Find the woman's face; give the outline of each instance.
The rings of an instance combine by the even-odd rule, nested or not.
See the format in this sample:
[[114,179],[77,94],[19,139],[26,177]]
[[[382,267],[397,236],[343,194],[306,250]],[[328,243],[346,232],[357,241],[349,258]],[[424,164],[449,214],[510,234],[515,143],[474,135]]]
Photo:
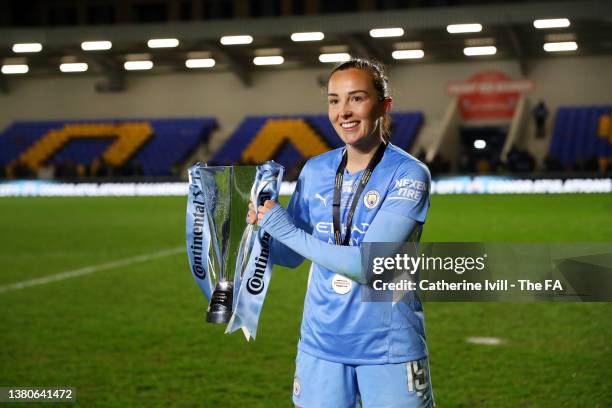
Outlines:
[[385,101],[381,101],[369,73],[363,70],[352,68],[335,72],[331,77],[328,84],[328,112],[329,120],[344,143],[351,146],[368,148],[380,141],[380,134],[379,127],[385,108]]

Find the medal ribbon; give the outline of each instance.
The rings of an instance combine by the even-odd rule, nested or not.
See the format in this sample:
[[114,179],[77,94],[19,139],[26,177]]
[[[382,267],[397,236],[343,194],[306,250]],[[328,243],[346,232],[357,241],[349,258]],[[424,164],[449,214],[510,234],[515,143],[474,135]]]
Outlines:
[[359,185],[353,196],[347,217],[346,224],[347,226],[344,238],[342,240],[341,228],[340,211],[343,177],[347,162],[347,154],[345,149],[342,159],[336,173],[333,198],[333,226],[335,243],[338,245],[348,246],[350,241],[353,217],[358,203],[363,192],[375,168],[382,159],[387,145],[385,142],[381,142],[373,157],[372,157],[359,181]]

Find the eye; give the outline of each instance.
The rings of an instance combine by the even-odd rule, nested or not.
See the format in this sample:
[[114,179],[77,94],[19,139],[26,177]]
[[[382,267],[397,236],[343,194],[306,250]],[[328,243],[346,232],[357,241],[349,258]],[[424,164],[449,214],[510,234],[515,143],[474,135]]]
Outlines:
[[360,95],[353,95],[352,98],[352,100],[356,102],[360,102],[364,100],[364,97]]
[[330,105],[336,105],[338,103],[338,99],[332,98],[328,99],[329,106]]

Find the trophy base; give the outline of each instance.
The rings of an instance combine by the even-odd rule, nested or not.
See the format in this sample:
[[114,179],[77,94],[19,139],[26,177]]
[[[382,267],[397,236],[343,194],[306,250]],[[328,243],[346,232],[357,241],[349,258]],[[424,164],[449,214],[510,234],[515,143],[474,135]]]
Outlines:
[[207,313],[206,320],[208,323],[219,324],[224,324],[229,323],[232,315],[233,289],[233,284],[225,282],[219,282],[216,287],[213,293]]

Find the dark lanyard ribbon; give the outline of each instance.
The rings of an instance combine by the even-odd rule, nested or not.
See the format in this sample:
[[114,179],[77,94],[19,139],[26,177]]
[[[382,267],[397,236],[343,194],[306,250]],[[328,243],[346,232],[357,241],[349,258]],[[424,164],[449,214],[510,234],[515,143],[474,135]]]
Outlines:
[[340,208],[343,179],[343,174],[346,168],[347,160],[347,154],[345,150],[341,161],[336,173],[333,200],[333,224],[335,244],[345,246],[349,245],[352,227],[352,222],[355,210],[365,187],[370,178],[372,173],[381,160],[387,145],[382,141],[379,147],[370,161],[360,179],[358,187],[353,196],[346,222],[347,227],[344,239],[341,236]]

